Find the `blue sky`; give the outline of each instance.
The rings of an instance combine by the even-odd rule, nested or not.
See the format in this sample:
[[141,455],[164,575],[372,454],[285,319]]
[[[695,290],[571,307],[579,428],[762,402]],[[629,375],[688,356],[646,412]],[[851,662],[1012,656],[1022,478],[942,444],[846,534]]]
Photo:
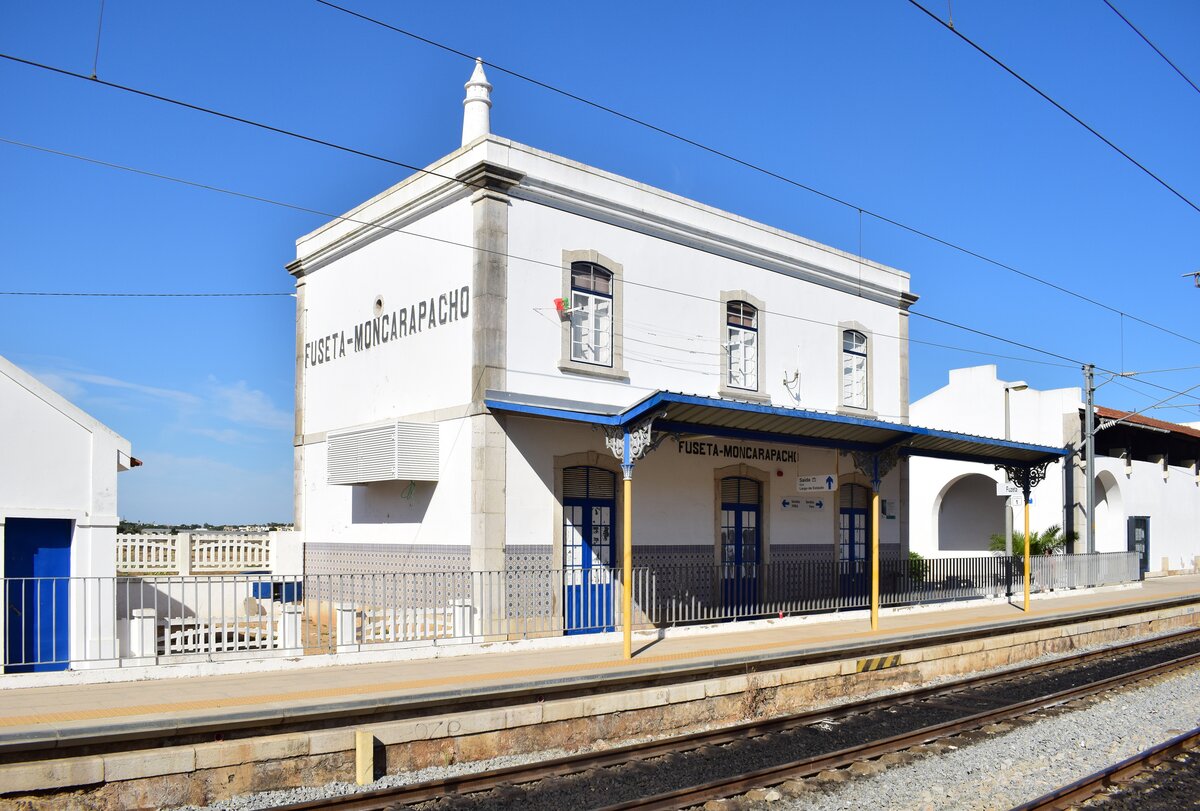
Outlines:
[[[550,3],[425,5],[346,0],[347,5],[665,127],[1195,338],[1199,291],[1179,274],[1200,269],[1200,215],[903,0],[753,4]],[[127,437],[146,466],[121,478],[121,513],[138,521],[290,521],[294,305],[292,298],[138,299],[0,297],[0,353],[36,374]],[[98,66],[98,76],[422,166],[457,147],[469,62],[305,0],[188,4],[107,0]],[[495,132],[908,270],[922,311],[1119,371],[1200,366],[1199,348],[874,220],[858,213],[492,70]],[[0,291],[289,292],[295,238],[322,223],[322,218],[0,144],[0,217],[6,239]],[[404,177],[405,170],[0,60],[0,136],[331,212],[344,211]],[[1099,0],[1054,3],[955,0],[956,25],[1190,197],[1200,202],[1200,97]],[[100,2],[44,0],[0,6],[0,52],[91,73]],[[1200,4],[1183,0],[1116,4],[1193,79],[1200,82]],[[948,368],[996,360],[1001,376],[1048,388],[1080,384],[1079,370],[913,345],[913,399],[942,385]],[[914,318],[912,338],[1034,359],[1037,355]],[[1113,407],[1141,409],[1167,394],[1120,380],[1101,389],[1100,401]],[[1178,391],[1200,383],[1200,369],[1140,378]],[[1200,410],[1151,411],[1170,421],[1200,421]]]

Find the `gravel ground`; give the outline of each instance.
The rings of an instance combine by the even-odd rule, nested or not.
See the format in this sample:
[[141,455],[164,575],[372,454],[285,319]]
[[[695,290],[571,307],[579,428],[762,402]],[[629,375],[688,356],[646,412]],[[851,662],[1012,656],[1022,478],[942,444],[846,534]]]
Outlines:
[[845,782],[827,793],[817,792],[770,804],[780,811],[841,811],[861,808],[938,810],[943,809],[1009,809],[1081,778],[1200,724],[1200,672],[1191,670],[1157,684],[1115,695],[1078,711],[1064,713],[967,746],[891,768],[876,777]]
[[[176,811],[257,811],[286,804],[323,799],[357,792],[399,786],[556,758],[576,752],[554,750],[515,755],[507,755],[489,759],[428,768],[414,772],[388,775],[369,785],[360,787],[352,783],[337,782],[324,785],[243,795],[202,807],[192,806],[177,807]],[[900,691],[896,690],[881,690],[855,696],[854,701]],[[1038,663],[1062,658],[1064,654],[1050,654],[1031,660],[1025,664]],[[913,805],[914,808],[951,808],[953,804],[936,805],[931,798],[930,803]],[[623,745],[654,739],[654,737],[613,742],[611,746]],[[955,680],[962,677],[946,676],[929,681],[929,685]],[[1075,653],[1111,646],[1110,643],[1077,648]],[[1144,634],[1123,641],[1152,638],[1156,634]],[[857,806],[833,804],[819,808],[849,808]],[[1003,667],[978,672],[983,673],[997,672],[1013,668]],[[599,742],[595,749],[609,749],[610,744]],[[785,808],[780,803],[771,803],[772,808]],[[817,806],[797,805],[797,809]],[[989,808],[994,806],[981,805],[973,807]],[[1079,774],[1089,773],[1099,766]]]

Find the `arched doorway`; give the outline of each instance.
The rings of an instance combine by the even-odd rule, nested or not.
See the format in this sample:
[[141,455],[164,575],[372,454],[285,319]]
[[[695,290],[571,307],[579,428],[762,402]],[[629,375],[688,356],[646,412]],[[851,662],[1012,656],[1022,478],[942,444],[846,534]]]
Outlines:
[[723,478],[720,483],[721,511],[720,537],[724,603],[727,608],[752,610],[757,603],[759,563],[761,559],[761,538],[762,486],[758,481],[745,477],[734,476]]
[[613,630],[612,569],[615,562],[612,523],[615,512],[616,478],[614,473],[597,467],[578,466],[565,468],[562,475],[563,489],[563,511],[564,629],[567,634],[593,633]]
[[938,551],[964,551],[977,552],[988,551],[992,534],[1003,536],[1005,529],[1005,511],[1007,507],[1007,498],[996,494],[996,480],[981,474],[967,474],[951,482],[943,492],[937,510],[936,534]]

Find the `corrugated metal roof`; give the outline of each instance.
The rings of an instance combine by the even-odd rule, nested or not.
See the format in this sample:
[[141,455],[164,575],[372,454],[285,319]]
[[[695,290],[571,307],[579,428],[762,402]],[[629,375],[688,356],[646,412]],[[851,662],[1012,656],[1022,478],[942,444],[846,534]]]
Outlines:
[[895,448],[902,454],[999,464],[1036,465],[1066,456],[1064,449],[977,436],[839,414],[662,391],[650,395],[624,410],[589,410],[589,404],[489,390],[485,396],[485,404],[494,411],[620,427],[632,427],[653,416],[656,430],[686,434],[717,436],[820,447],[876,452]]

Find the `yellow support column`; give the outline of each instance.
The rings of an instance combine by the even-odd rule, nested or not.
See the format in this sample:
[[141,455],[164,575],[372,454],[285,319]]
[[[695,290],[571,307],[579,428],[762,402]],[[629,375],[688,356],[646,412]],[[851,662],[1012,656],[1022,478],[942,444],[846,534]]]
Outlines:
[[632,495],[632,484],[631,471],[627,469],[623,484],[623,526],[622,563],[623,569],[622,600],[623,635],[623,654],[626,661],[632,658],[632,522],[631,517]]
[[870,618],[871,630],[878,630],[879,598],[879,531],[878,526],[880,509],[878,484],[872,490],[871,535],[871,577]]
[[1024,570],[1025,574],[1024,581],[1024,611],[1028,612],[1030,608],[1031,553],[1030,550],[1030,527],[1029,496],[1026,494],[1024,508]]

